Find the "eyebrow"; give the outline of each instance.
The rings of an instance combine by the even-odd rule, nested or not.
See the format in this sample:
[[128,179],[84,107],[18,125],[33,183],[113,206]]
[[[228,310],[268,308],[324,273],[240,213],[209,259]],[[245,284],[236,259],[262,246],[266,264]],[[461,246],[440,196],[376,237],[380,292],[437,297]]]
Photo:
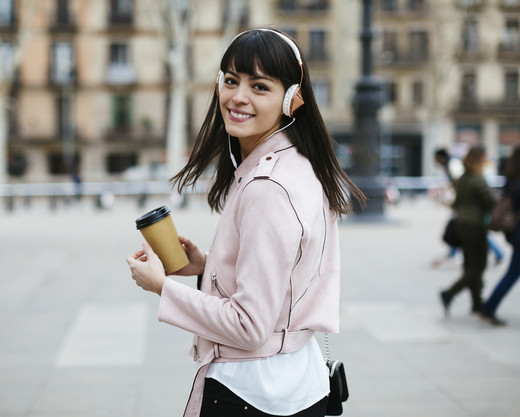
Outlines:
[[[256,81],[257,80],[266,80],[274,83],[275,81],[271,77],[260,75],[251,75],[250,78],[250,80]],[[238,78],[239,77],[238,73],[235,72],[230,70],[226,72]]]

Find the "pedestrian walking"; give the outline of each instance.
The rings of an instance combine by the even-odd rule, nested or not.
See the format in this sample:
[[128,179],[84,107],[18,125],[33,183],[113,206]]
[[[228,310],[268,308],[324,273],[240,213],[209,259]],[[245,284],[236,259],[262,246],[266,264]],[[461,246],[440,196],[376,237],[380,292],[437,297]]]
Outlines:
[[281,32],[269,29],[255,29],[241,33],[233,40],[222,58],[214,95],[188,163],[171,181],[180,190],[195,183],[212,162],[216,165],[215,179],[207,197],[210,208],[222,213],[207,254],[186,237],[181,237],[190,263],[175,275],[200,275],[200,290],[166,278],[160,261],[148,245],[127,258],[133,279],[144,289],[160,295],[159,320],[194,333],[192,355],[198,363],[198,370],[184,416],[241,416],[244,410],[255,416],[324,416],[330,385],[327,368],[314,336],[315,332],[335,333],[339,331],[339,251],[337,216],[351,212],[353,198],[364,204],[364,196],[345,174],[335,158],[333,147],[315,100],[306,63],[294,41]]
[[449,288],[440,293],[441,301],[446,314],[450,313],[449,309],[454,297],[464,289],[468,289],[471,295],[472,307],[472,313],[480,312],[481,302],[481,295],[483,284],[483,274],[487,264],[487,255],[488,247],[486,226],[489,219],[489,215],[495,203],[495,196],[483,177],[484,166],[487,161],[487,154],[485,148],[481,146],[477,146],[470,149],[463,160],[464,172],[461,177],[454,182],[456,195],[453,205],[455,220],[455,229],[460,241],[464,259],[462,276]]
[[[434,153],[434,160],[443,170],[449,180],[450,188],[454,188],[455,183],[460,176],[459,172],[458,164],[453,162],[454,160],[450,155],[445,148],[439,148]],[[504,253],[502,249],[489,232],[487,235],[487,241],[489,250],[493,255],[495,259],[495,264],[497,265],[501,263],[504,257]],[[439,267],[444,261],[457,258],[458,248],[450,245],[448,253],[444,257],[436,258],[432,263],[432,267]],[[449,202],[450,208],[452,207],[452,201]],[[445,203],[443,199],[440,199],[441,203]]]
[[[481,307],[479,313],[481,318],[491,324],[497,326],[502,326],[507,324],[505,320],[501,319],[496,316],[496,312],[500,304],[520,277],[520,225],[517,224],[517,227],[511,231],[506,233],[506,240],[512,245],[512,253],[508,268],[505,274],[497,284],[489,297]],[[516,147],[508,160],[505,173],[506,181],[502,191],[504,193],[512,196],[514,209],[518,214],[520,211],[520,147]]]

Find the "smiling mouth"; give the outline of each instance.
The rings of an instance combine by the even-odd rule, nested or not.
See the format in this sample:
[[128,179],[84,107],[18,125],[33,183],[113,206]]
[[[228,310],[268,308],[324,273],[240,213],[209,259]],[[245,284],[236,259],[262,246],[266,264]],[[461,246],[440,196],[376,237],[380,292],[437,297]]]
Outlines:
[[253,118],[254,116],[254,115],[246,113],[238,113],[231,110],[229,110],[230,115],[235,118],[240,119],[246,119]]

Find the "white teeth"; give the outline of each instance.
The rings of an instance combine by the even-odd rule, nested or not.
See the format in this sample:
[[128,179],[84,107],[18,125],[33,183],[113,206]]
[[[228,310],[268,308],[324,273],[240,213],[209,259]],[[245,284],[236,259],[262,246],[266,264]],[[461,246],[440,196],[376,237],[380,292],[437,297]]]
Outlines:
[[254,116],[250,114],[246,114],[236,113],[230,110],[230,113],[233,117],[243,119],[250,118]]

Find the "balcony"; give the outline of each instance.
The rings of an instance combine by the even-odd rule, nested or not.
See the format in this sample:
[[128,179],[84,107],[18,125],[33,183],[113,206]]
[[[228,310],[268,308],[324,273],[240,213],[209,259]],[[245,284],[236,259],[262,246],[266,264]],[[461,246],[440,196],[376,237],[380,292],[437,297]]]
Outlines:
[[110,63],[106,71],[105,78],[106,83],[113,85],[133,85],[136,81],[136,74],[134,68],[128,63]]
[[492,116],[502,119],[512,119],[517,120],[518,114],[520,114],[520,97],[516,96],[508,97],[501,100],[493,101],[478,101],[477,99],[463,98],[459,103],[459,107],[454,111],[459,115],[467,115],[485,117]]
[[134,17],[132,13],[123,13],[111,11],[108,17],[108,24],[109,30],[116,31],[122,30],[124,31],[133,30],[134,26]]
[[157,133],[143,126],[131,124],[130,125],[116,126],[112,126],[105,131],[104,138],[105,142],[112,142],[141,143],[148,143],[161,144],[165,143],[165,135]]
[[456,0],[456,6],[460,9],[462,9],[468,11],[479,11],[483,8],[485,4],[485,0]]
[[69,87],[77,85],[76,69],[72,68],[65,71],[59,71],[55,68],[51,66],[49,73],[49,85],[53,87]]
[[423,66],[429,62],[429,55],[426,50],[422,51],[416,51],[418,50],[410,51],[386,50],[379,55],[378,65],[381,67],[396,67],[398,68]]
[[504,42],[499,44],[497,54],[498,59],[504,61],[509,61],[517,63],[520,59],[520,42]]
[[427,16],[429,9],[428,5],[426,1],[422,2],[418,2],[412,3],[407,2],[406,5],[402,5],[400,6],[395,3],[391,3],[385,6],[380,4],[377,10],[377,15],[382,18],[412,18],[422,16]]
[[520,0],[501,0],[500,3],[500,7],[503,11],[508,12],[512,12],[519,13],[520,11]]
[[459,62],[476,62],[480,61],[484,59],[485,55],[481,48],[474,46],[476,47],[462,47],[456,52],[456,57]]
[[297,14],[302,13],[306,14],[315,13],[323,13],[329,10],[329,0],[316,0],[312,1],[306,0],[279,0],[278,7],[280,12],[284,13],[293,14]]
[[50,31],[53,33],[74,33],[77,31],[77,27],[75,19],[71,15],[63,13],[58,13],[51,17]]

